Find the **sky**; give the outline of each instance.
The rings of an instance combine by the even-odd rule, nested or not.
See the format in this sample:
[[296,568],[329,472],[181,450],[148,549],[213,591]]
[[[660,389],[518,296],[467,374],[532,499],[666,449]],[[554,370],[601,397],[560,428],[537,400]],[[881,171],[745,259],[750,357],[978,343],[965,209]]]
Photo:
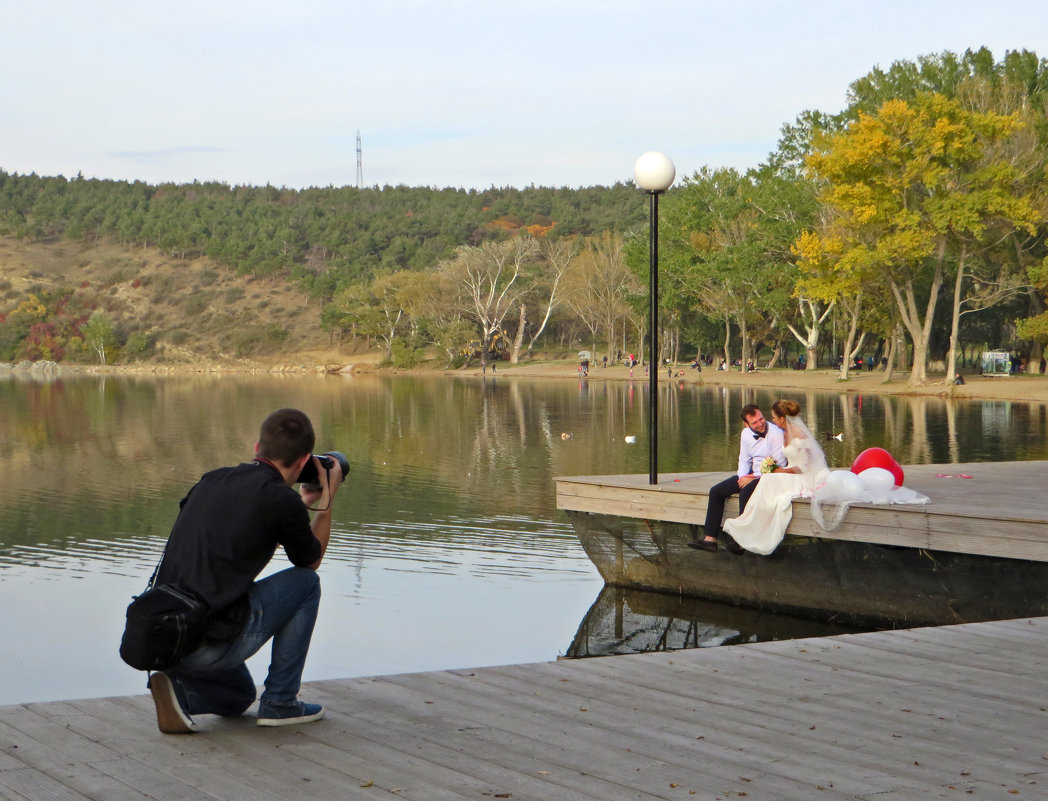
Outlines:
[[8,172],[181,183],[199,181],[294,187],[356,185],[356,137],[360,131],[364,185],[459,187],[593,186],[631,180],[636,159],[650,149],[665,152],[676,164],[678,180],[705,166],[744,169],[760,164],[775,149],[782,127],[810,108],[832,113],[845,107],[848,85],[876,66],[936,53],[988,46],[999,61],[1008,50],[1026,49],[1048,59],[1048,3],[1043,0],[795,0],[791,2],[678,0],[366,0],[171,0],[161,3],[138,0],[0,0],[0,168]]

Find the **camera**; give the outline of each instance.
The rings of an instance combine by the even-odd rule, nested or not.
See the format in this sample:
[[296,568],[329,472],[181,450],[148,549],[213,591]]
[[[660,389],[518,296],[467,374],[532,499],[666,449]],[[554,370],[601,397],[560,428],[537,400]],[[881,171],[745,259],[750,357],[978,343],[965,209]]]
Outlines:
[[[336,462],[340,465],[343,478],[347,476],[350,468],[347,458],[342,452],[331,451],[315,457],[325,469],[330,471]],[[315,463],[312,458],[307,461],[298,478],[299,482],[303,484],[309,489],[314,491],[320,489],[319,477]]]

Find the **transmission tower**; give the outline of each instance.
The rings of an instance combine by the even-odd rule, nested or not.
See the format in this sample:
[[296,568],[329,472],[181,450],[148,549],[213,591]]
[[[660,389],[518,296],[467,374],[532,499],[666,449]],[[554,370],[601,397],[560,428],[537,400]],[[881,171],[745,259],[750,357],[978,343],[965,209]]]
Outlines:
[[356,185],[358,189],[363,189],[362,151],[361,136],[359,128],[356,133]]

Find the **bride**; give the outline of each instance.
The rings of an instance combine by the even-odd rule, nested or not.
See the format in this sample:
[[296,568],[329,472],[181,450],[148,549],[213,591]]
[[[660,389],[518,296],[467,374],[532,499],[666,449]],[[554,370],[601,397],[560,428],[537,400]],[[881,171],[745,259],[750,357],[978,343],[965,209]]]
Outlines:
[[824,482],[829,472],[823,451],[799,415],[800,405],[794,400],[778,400],[771,406],[771,422],[784,431],[784,452],[789,466],[783,468],[769,465],[768,472],[763,474],[742,515],[724,522],[723,529],[744,549],[763,555],[770,554],[779,544],[792,517],[792,501],[798,497],[810,497],[814,489]]

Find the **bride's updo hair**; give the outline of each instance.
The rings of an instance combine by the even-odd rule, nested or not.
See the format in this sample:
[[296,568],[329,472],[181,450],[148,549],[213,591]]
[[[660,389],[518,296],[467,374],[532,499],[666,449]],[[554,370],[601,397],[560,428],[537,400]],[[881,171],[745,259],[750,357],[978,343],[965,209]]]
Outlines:
[[796,417],[800,411],[800,406],[797,401],[786,399],[779,399],[772,405],[772,409],[777,416],[785,418],[788,417]]

